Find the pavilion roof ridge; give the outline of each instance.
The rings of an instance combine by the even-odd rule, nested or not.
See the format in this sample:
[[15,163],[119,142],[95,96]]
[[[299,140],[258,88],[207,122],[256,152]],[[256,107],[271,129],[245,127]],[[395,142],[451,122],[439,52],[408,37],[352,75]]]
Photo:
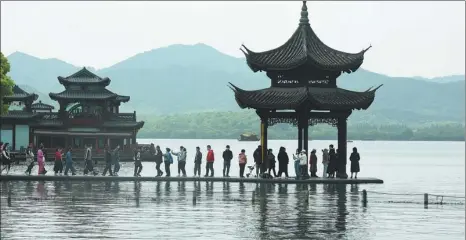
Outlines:
[[306,1],[303,1],[303,5],[301,9],[301,17],[297,28],[290,38],[282,45],[273,49],[261,52],[254,52],[243,44],[240,49],[245,56],[249,66],[253,71],[286,70],[290,70],[306,64],[313,65],[319,69],[336,72],[345,72],[350,73],[356,71],[362,64],[365,52],[370,49],[372,45],[356,53],[350,53],[337,50],[328,46],[316,35],[309,22]]

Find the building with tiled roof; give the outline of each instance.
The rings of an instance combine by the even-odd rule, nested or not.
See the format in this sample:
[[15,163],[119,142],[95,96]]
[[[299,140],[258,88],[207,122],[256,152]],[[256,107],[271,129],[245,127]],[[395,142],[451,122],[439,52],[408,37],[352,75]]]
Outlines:
[[6,103],[25,106],[22,110],[14,110],[2,115],[1,120],[2,125],[1,134],[3,142],[9,142],[14,151],[26,146],[30,143],[37,145],[42,144],[47,148],[66,147],[71,146],[76,149],[82,148],[86,145],[92,145],[96,150],[103,149],[106,144],[113,148],[120,144],[122,149],[130,149],[131,145],[136,143],[137,131],[143,127],[144,122],[136,120],[136,112],[128,113],[120,113],[119,109],[121,104],[129,101],[130,97],[114,93],[106,88],[111,82],[109,78],[102,78],[91,72],[87,68],[83,68],[77,72],[67,77],[58,77],[59,81],[66,89],[59,93],[49,93],[51,100],[57,101],[60,107],[57,112],[52,111],[56,108],[41,101],[33,103],[37,98],[36,94],[28,93],[15,85],[13,89],[13,95],[4,97]]

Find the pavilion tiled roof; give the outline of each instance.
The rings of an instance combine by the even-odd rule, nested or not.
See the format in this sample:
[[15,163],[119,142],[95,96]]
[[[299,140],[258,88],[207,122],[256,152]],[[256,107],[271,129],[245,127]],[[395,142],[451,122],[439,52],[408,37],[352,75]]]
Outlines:
[[230,83],[235,94],[236,101],[241,108],[268,109],[282,110],[287,109],[297,109],[307,103],[312,109],[319,110],[340,110],[367,109],[372,103],[374,101],[375,93],[380,86],[374,89],[369,89],[364,92],[359,92],[347,90],[339,88],[324,88],[305,86],[290,88],[271,87],[259,90],[248,91],[239,88]]
[[28,93],[22,89],[17,85],[14,85],[13,90],[12,88],[13,93],[12,95],[3,97],[5,98],[3,99],[10,102],[13,101],[24,101],[28,99],[30,99],[33,101],[37,100],[38,96],[37,94],[32,93]]
[[86,68],[84,66],[82,69],[75,73],[67,77],[63,77],[59,76],[58,79],[61,84],[66,85],[71,83],[72,84],[102,84],[106,86],[110,85],[110,80],[108,77],[102,78],[93,73]]
[[119,102],[128,102],[130,99],[130,97],[128,96],[118,95],[115,100]]
[[137,128],[139,129],[143,127],[145,122],[143,121],[106,121],[103,123],[103,127],[126,127]]
[[86,91],[72,90],[68,89],[63,91],[59,93],[49,93],[50,98],[53,100],[69,99],[78,100],[84,100],[88,99],[97,100],[104,100],[114,98],[116,99],[119,95],[114,93],[109,90],[104,88],[105,89],[99,89],[95,91]]
[[329,71],[348,72],[348,73],[356,71],[361,65],[364,59],[364,54],[370,47],[363,50],[357,53],[348,53],[336,50],[328,46],[319,39],[309,24],[306,2],[304,0],[303,4],[299,26],[291,37],[286,43],[279,47],[265,52],[254,52],[243,45],[245,51],[241,49],[245,55],[248,65],[254,72],[261,71],[278,70],[290,70],[304,65],[316,67],[316,68]]
[[28,119],[33,118],[39,115],[36,113],[29,112],[20,110],[9,110],[6,114],[1,116],[1,118],[8,119],[10,118],[15,119]]
[[40,101],[37,103],[32,104],[32,109],[45,110],[53,110],[55,107],[51,105],[43,103]]

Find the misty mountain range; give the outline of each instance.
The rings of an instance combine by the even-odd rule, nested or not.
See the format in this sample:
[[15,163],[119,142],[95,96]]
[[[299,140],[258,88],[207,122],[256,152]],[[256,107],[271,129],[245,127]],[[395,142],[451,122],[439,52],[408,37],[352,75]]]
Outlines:
[[[247,65],[244,58],[237,58],[224,54],[204,44],[194,45],[173,45],[138,54],[107,68],[98,70],[92,69],[98,76],[111,78],[111,82],[108,88],[116,93],[131,96],[131,101],[122,105],[122,111],[137,111],[139,115],[159,115],[214,111],[241,111],[235,101],[232,90],[226,84],[230,82],[244,89],[258,89],[268,87],[271,81],[262,73],[253,73]],[[465,123],[465,75],[448,76],[429,79],[420,77],[392,77],[368,71],[360,68],[357,72],[340,76],[338,80],[338,87],[361,91],[380,84],[385,85],[377,91],[375,100],[368,111],[357,111],[351,117],[376,123],[380,121],[395,121],[399,123],[451,121]],[[39,94],[39,99],[47,103],[54,103],[48,96],[48,92],[61,92],[64,88],[57,80],[57,76],[67,76],[82,68],[57,59],[42,59],[19,52],[15,52],[7,57],[11,66],[10,77],[25,90]]]

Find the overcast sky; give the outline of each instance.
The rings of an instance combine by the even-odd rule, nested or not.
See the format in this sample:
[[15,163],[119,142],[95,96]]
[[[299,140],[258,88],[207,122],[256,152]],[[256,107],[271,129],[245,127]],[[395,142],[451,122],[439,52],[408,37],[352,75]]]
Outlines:
[[[249,2],[147,2],[35,2],[9,1],[1,3],[1,50],[6,55],[19,51],[41,58],[57,58],[78,66],[92,66],[96,68],[105,68],[134,55],[149,50],[174,44],[189,44],[204,43],[230,55],[241,57],[240,46],[243,42],[250,50],[261,51],[277,47],[284,43],[291,35],[298,25],[302,2]],[[367,2],[307,2],[310,22],[317,35],[329,46],[342,51],[357,52],[370,45],[374,46],[367,52],[363,68],[376,72],[394,76],[418,76],[431,77],[465,73],[465,3],[460,1],[454,2]]]

